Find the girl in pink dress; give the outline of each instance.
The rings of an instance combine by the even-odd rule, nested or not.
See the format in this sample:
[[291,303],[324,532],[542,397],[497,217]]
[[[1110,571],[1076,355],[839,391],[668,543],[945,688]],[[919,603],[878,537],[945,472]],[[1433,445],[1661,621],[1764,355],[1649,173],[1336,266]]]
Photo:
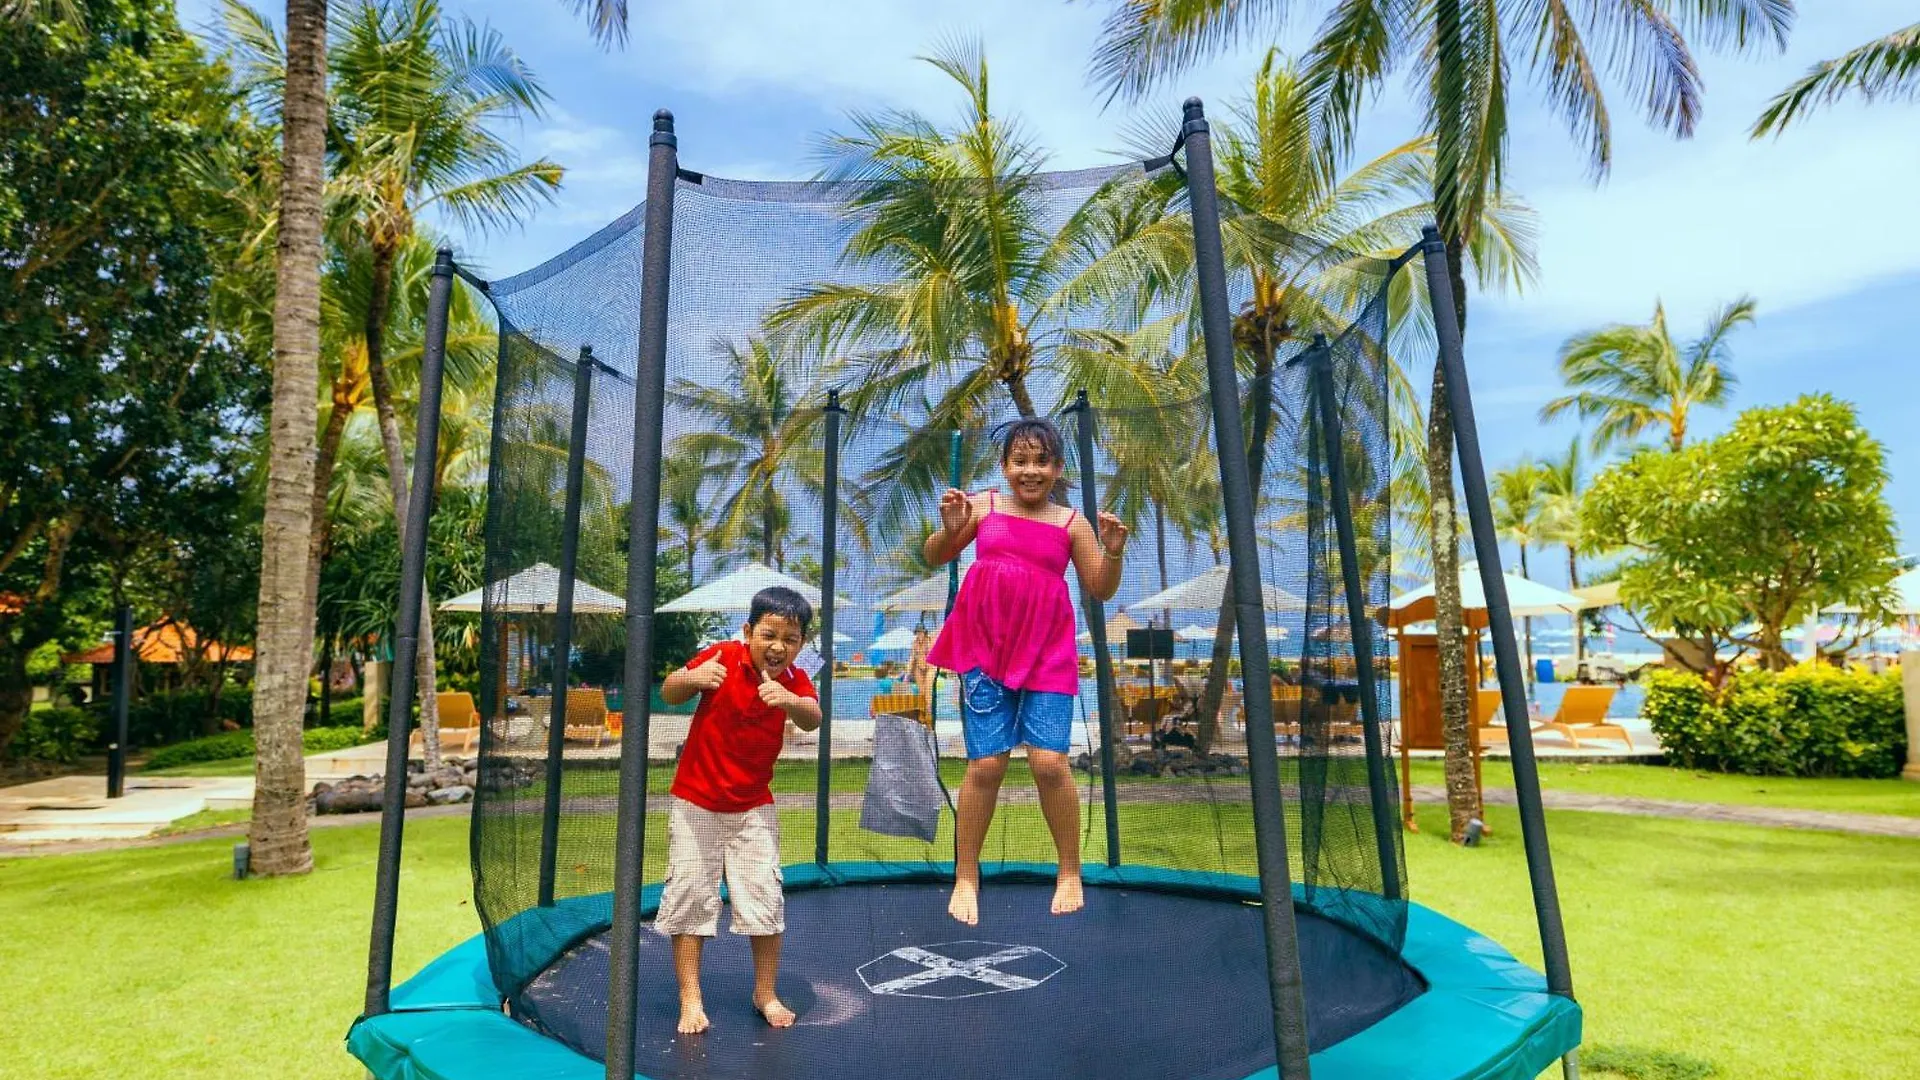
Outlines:
[[957,806],[955,883],[949,914],[969,926],[978,923],[979,857],[1013,747],[1025,744],[1042,809],[1058,852],[1058,876],[1051,909],[1055,915],[1079,910],[1083,905],[1079,844],[1079,805],[1068,756],[1071,723],[1079,684],[1074,613],[1064,575],[1071,561],[1084,591],[1104,603],[1118,588],[1128,530],[1113,514],[1100,512],[1097,531],[1077,511],[1050,501],[1064,470],[1061,433],[1046,419],[1025,419],[1008,426],[1000,460],[1011,494],[946,491],[939,502],[942,527],[927,539],[923,552],[930,565],[943,565],[977,542],[976,558],[958,592],[955,605],[928,658],[933,665],[962,675],[962,725],[969,763]]

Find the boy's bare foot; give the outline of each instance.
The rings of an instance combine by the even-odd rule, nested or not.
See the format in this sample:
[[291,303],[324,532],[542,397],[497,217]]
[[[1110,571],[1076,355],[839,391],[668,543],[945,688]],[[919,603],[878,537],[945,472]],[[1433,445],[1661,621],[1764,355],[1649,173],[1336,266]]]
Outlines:
[[1055,915],[1067,914],[1081,910],[1084,905],[1084,899],[1082,879],[1078,873],[1061,872],[1057,878],[1056,887],[1051,906],[1051,913]]
[[682,1034],[699,1034],[709,1029],[711,1023],[704,1011],[703,1003],[698,1001],[682,1001],[678,1032]]
[[978,924],[978,881],[961,878],[956,880],[949,904],[949,914],[958,921],[970,927]]
[[755,1007],[769,1026],[776,1028],[784,1028],[793,1026],[797,1019],[796,1014],[776,998],[769,998],[764,1001],[755,1001]]

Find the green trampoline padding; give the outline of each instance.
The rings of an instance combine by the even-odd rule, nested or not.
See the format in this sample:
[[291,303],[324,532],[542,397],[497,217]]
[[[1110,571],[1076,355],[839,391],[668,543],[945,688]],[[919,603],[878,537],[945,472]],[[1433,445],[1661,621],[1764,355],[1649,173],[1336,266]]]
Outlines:
[[[1402,959],[1426,981],[1428,989],[1366,1029],[1311,1056],[1316,1080],[1358,1080],[1392,1076],[1404,1080],[1530,1080],[1580,1044],[1582,1017],[1576,1002],[1547,993],[1544,978],[1490,939],[1422,905],[1410,904]],[[551,1080],[603,1080],[603,1065],[506,1017],[488,968],[484,938],[476,936],[442,955],[392,992],[392,1013],[356,1021],[347,1038],[348,1048],[378,1080],[466,1080],[502,1076]],[[1175,890],[1226,900],[1258,899],[1256,878],[1137,868],[1087,867],[1089,886]],[[846,885],[881,884],[938,878],[927,869],[855,863],[821,868],[807,863],[787,869],[788,891]],[[611,906],[603,895],[566,901],[575,920],[586,910],[605,918]],[[999,874],[1051,874],[1051,867],[1007,866]],[[652,909],[658,890],[649,888],[643,896],[643,909]],[[1277,1070],[1268,1068],[1248,1080],[1276,1080]],[[1249,1009],[1266,1009],[1262,1001],[1246,1003]],[[539,918],[538,908],[520,917]]]

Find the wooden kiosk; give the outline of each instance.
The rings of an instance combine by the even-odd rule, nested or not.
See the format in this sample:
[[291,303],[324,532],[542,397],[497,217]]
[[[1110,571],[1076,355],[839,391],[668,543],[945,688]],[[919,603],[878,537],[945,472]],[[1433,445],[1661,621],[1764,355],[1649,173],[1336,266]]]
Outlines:
[[[1410,770],[1410,750],[1445,750],[1440,689],[1437,632],[1433,629],[1434,599],[1429,596],[1385,612],[1385,621],[1394,634],[1398,649],[1399,677],[1399,746],[1403,823],[1407,831],[1418,831],[1414,818]],[[1481,693],[1480,635],[1488,623],[1485,609],[1471,609],[1464,612],[1469,710],[1468,722],[1477,797],[1485,804],[1481,767],[1482,745],[1480,739]]]

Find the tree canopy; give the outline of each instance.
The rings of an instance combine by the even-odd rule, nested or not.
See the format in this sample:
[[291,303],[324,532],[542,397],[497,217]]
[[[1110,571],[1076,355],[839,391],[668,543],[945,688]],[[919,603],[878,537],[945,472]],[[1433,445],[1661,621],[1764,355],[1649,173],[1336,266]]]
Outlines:
[[1883,447],[1862,428],[1851,405],[1817,393],[1782,406],[1749,409],[1722,436],[1675,450],[1644,450],[1600,475],[1582,504],[1582,530],[1586,547],[1621,546],[1633,554],[1621,565],[1621,601],[1661,625],[1708,646],[1756,650],[1764,664],[1778,670],[1791,661],[1782,644],[1783,631],[1815,609],[1846,602],[1871,613],[1885,610],[1896,569],[1897,539],[1885,489],[1889,477]]

